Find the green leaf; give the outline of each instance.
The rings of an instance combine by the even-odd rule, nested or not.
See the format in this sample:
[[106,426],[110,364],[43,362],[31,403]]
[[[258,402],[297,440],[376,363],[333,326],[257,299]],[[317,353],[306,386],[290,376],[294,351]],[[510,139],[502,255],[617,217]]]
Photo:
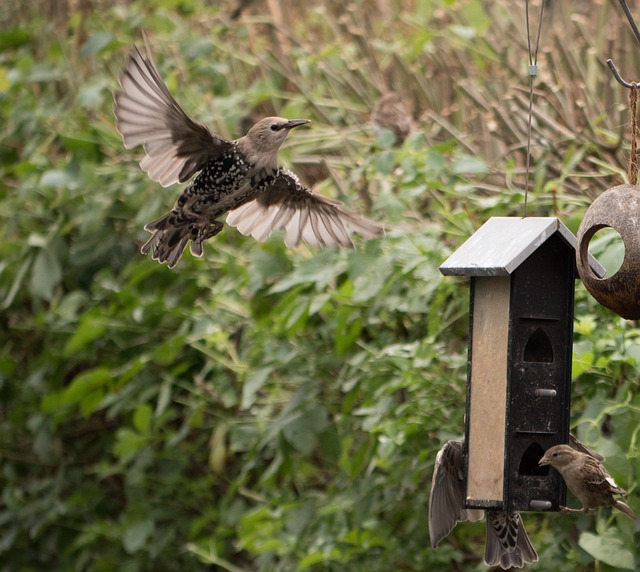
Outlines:
[[13,48],[17,48],[24,45],[28,44],[31,38],[29,33],[26,28],[13,27],[8,29],[5,28],[0,34],[0,52]]
[[153,520],[147,519],[139,522],[129,527],[125,532],[123,536],[123,545],[125,550],[128,554],[132,554],[142,549],[155,530],[155,524]]
[[149,432],[151,425],[152,415],[153,417],[152,408],[147,404],[141,404],[137,406],[134,412],[133,420],[133,424],[137,431],[142,434],[145,434]]
[[9,90],[11,83],[9,76],[8,70],[5,66],[0,66],[0,93],[3,93]]
[[396,164],[395,156],[395,152],[391,149],[386,149],[380,153],[375,162],[376,170],[381,174],[390,174],[393,170]]
[[343,357],[354,344],[362,329],[363,319],[360,313],[344,305],[337,313],[336,322],[336,335],[335,342],[337,355]]
[[337,425],[334,423],[330,423],[319,435],[319,443],[320,451],[324,459],[332,463],[337,463],[340,458],[342,450],[342,445],[338,431]]
[[476,37],[476,30],[470,26],[452,25],[448,27],[453,33],[463,39],[468,40],[472,39]]
[[241,409],[249,409],[254,403],[257,392],[261,389],[264,384],[274,369],[271,367],[263,367],[265,368],[260,368],[250,373],[242,388],[242,394]]
[[593,558],[616,568],[630,570],[635,570],[634,554],[620,537],[620,533],[615,528],[609,528],[602,535],[598,535],[588,532],[581,533],[578,543],[580,547],[592,556]]
[[297,571],[302,571],[307,570],[311,568],[317,564],[320,564],[329,561],[335,561],[331,556],[322,551],[313,551],[302,558],[297,567]]
[[89,37],[80,50],[80,56],[84,58],[90,57],[98,53],[108,46],[115,37],[109,32],[97,32]]
[[83,372],[75,377],[67,388],[60,392],[46,396],[43,400],[42,407],[43,411],[54,411],[60,407],[72,405],[79,406],[83,414],[88,415],[94,411],[100,404],[105,394],[107,385],[111,380],[111,374],[110,369],[100,366]]
[[107,328],[107,318],[101,315],[87,314],[83,318],[75,332],[66,344],[64,352],[66,356],[70,356],[83,349],[103,335]]
[[58,189],[62,189],[68,187],[73,179],[73,178],[69,172],[65,170],[49,170],[44,172],[40,179],[40,185],[43,187]]
[[27,259],[20,265],[19,269],[15,272],[12,284],[3,301],[0,307],[4,309],[8,308],[13,302],[15,297],[22,287],[24,278],[31,265],[31,260]]
[[488,167],[485,161],[480,158],[472,156],[463,156],[455,161],[452,166],[452,172],[455,174],[484,174],[488,172]]
[[396,135],[391,129],[383,128],[377,134],[376,138],[380,148],[385,149],[389,149],[393,147],[396,142]]
[[155,413],[156,417],[161,416],[166,410],[171,403],[172,389],[172,384],[170,380],[165,380],[161,385],[156,406]]
[[51,301],[54,289],[61,283],[62,277],[62,271],[60,263],[57,259],[49,250],[41,249],[36,256],[32,269],[30,288],[33,295],[44,300]]
[[137,453],[140,449],[146,445],[148,440],[147,437],[127,428],[120,428],[116,434],[116,441],[113,447],[113,453],[123,461],[127,461]]
[[301,412],[283,427],[283,434],[286,440],[296,449],[301,453],[305,455],[309,455],[316,445],[318,441],[318,435],[322,429],[326,426],[327,420],[327,409],[323,406],[318,406],[306,412]]

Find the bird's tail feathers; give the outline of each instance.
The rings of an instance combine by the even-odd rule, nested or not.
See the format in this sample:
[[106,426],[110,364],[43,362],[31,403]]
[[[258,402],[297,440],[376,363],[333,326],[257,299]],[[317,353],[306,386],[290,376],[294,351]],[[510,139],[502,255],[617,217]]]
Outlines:
[[[172,227],[167,230],[158,230],[152,231],[152,235],[146,243],[141,248],[141,253],[146,255],[151,251],[153,259],[161,263],[167,262],[168,268],[173,268],[177,263],[190,239],[188,226],[184,225],[180,227]],[[202,248],[200,244],[200,253],[202,252]],[[194,249],[192,245],[192,254]]]
[[193,256],[201,257],[203,253],[203,241],[213,236],[222,230],[224,224],[216,220],[212,225],[203,225],[181,218],[172,211],[145,225],[144,229],[153,234],[141,248],[141,253],[146,255],[151,251],[153,259],[161,263],[167,262],[168,268],[173,268],[181,257],[186,247],[190,242],[190,251]]
[[504,571],[512,567],[521,568],[527,563],[535,562],[539,559],[537,553],[529,539],[520,516],[518,512],[496,511],[486,511],[487,520],[484,562],[488,566],[500,566]]
[[623,513],[633,520],[637,520],[639,518],[632,509],[627,504],[620,500],[616,500],[614,506]]

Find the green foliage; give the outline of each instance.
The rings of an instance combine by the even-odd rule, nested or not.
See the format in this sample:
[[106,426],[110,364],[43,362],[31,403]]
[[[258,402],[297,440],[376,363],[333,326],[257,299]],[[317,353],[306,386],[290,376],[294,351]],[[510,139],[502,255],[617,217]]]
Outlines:
[[[264,51],[272,30],[261,18],[234,23],[208,4],[192,1],[159,0],[144,4],[119,3],[91,14],[71,13],[63,26],[32,13],[28,25],[18,21],[0,31],[0,233],[0,348],[0,570],[101,570],[354,571],[482,569],[483,524],[461,524],[436,551],[429,548],[427,506],[433,460],[443,440],[462,433],[465,395],[468,297],[465,282],[440,276],[438,265],[487,218],[519,214],[523,196],[515,185],[496,186],[491,178],[500,169],[514,176],[515,166],[475,152],[473,144],[422,125],[399,149],[384,134],[376,141],[361,125],[378,91],[378,69],[360,51],[363,30],[348,30],[324,8],[309,9],[306,36],[295,21],[290,54]],[[207,244],[204,259],[184,258],[173,272],[138,254],[143,224],[171,205],[177,189],[163,190],[136,167],[140,150],[125,151],[114,127],[111,91],[131,40],[139,41],[141,26],[150,34],[162,72],[187,109],[225,135],[238,136],[238,121],[256,107],[314,119],[312,131],[294,134],[282,157],[288,164],[322,155],[332,177],[315,185],[322,192],[341,195],[359,211],[372,203],[372,216],[390,224],[388,236],[347,251],[286,250],[279,235],[260,245],[229,228]],[[612,476],[629,490],[629,504],[639,509],[640,329],[601,308],[578,288],[572,411],[578,436],[605,454]],[[437,48],[466,54],[490,81],[493,52],[481,41],[492,22],[482,2],[420,1],[393,26],[370,42],[384,64],[396,58],[418,83]],[[640,567],[637,525],[607,510],[592,516],[525,515],[526,526],[541,556],[540,570],[632,569]],[[535,173],[535,208],[548,215],[557,204],[575,232],[585,201],[544,186],[545,177]],[[565,154],[554,172],[568,178],[591,151],[584,145]],[[450,10],[451,24],[441,28],[442,9]],[[454,131],[466,129],[462,115]]]

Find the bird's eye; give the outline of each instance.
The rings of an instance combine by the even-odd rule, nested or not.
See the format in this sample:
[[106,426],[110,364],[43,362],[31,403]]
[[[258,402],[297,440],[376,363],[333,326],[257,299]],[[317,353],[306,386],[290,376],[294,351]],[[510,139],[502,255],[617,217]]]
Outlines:
[[275,124],[271,124],[270,129],[273,131],[277,131],[281,128],[280,127],[278,124],[274,123]]

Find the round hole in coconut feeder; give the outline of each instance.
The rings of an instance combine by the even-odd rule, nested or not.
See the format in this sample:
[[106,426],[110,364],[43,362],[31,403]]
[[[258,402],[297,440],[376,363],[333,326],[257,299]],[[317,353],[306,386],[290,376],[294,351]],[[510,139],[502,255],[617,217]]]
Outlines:
[[[589,208],[579,228],[577,239],[578,247],[576,253],[577,270],[583,283],[592,296],[600,303],[625,319],[634,320],[640,319],[640,185],[625,184],[611,188],[598,197]],[[596,231],[607,227],[613,228],[621,237],[624,245],[624,259],[619,269],[613,276],[606,278],[599,278],[589,265],[589,257],[588,246]]]

